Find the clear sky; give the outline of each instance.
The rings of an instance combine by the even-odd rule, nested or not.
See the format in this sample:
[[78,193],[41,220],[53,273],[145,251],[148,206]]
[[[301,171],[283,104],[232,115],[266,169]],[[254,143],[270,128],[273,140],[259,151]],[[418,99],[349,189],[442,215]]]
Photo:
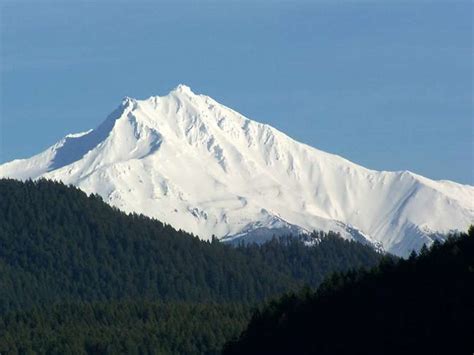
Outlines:
[[105,1],[16,1],[0,1],[1,29],[0,162],[33,155],[50,146],[66,134],[94,128],[127,96],[139,98],[166,94],[179,83],[186,83],[197,93],[203,93],[253,119],[270,124],[296,139],[326,151],[337,154],[369,168],[381,170],[408,170],[436,179],[448,179],[474,185],[473,112],[473,40],[472,27],[473,5],[472,1],[253,1],[175,2]]

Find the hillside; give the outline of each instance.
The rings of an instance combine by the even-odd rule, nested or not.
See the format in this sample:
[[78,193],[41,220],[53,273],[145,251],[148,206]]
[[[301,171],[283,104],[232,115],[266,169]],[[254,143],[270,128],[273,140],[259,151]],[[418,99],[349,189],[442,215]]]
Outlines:
[[218,303],[167,302],[134,300],[82,303],[66,303],[44,307],[35,307],[27,311],[15,311],[0,318],[0,353],[5,354],[26,354],[30,353],[51,354],[191,354],[219,354],[225,342],[239,334],[248,322],[252,308],[247,305],[235,303]]
[[372,270],[337,274],[325,281],[315,293],[308,291],[298,295],[287,296],[271,303],[261,311],[255,313],[249,325],[237,341],[228,343],[223,354],[438,354],[469,354],[473,351],[474,289],[474,226],[468,232],[447,240],[443,245],[436,243],[430,251],[424,248],[419,256],[412,255],[408,260],[387,261]]
[[383,256],[364,245],[344,240],[334,234],[315,234],[312,238],[314,246],[308,247],[296,238],[274,240],[264,244],[235,247],[213,240],[208,242],[147,217],[134,214],[128,215],[108,205],[97,195],[87,195],[77,188],[46,180],[20,182],[0,178],[0,353],[40,353],[129,353],[137,351],[168,354],[217,354],[226,340],[233,338],[243,329],[254,306],[267,299],[301,287],[305,284],[316,286],[332,271],[374,266]]
[[1,313],[17,308],[44,303],[68,301],[98,301],[135,298],[169,300],[255,302],[300,286],[305,283],[316,286],[329,272],[361,266],[372,266],[380,260],[381,256],[366,246],[345,241],[335,236],[324,238],[316,247],[307,248],[300,242],[275,242],[262,245],[236,248],[217,242],[206,242],[147,217],[136,215],[128,215],[107,205],[96,195],[88,196],[79,189],[48,181],[22,182],[11,180],[0,180],[0,261]]
[[124,211],[144,214],[210,241],[213,235],[222,240],[269,240],[273,235],[308,233],[314,230],[339,232],[342,237],[366,243],[400,256],[408,256],[411,251],[445,238],[449,232],[466,229],[474,220],[474,187],[447,181],[434,181],[407,171],[391,172],[370,170],[338,156],[321,151],[296,141],[272,127],[249,119],[207,96],[195,94],[189,87],[181,85],[165,96],[153,96],[146,100],[127,99],[96,129],[81,133],[68,135],[45,151],[29,159],[17,160],[0,165],[0,176],[21,179],[44,177],[75,185],[88,193],[97,193],[108,203]]

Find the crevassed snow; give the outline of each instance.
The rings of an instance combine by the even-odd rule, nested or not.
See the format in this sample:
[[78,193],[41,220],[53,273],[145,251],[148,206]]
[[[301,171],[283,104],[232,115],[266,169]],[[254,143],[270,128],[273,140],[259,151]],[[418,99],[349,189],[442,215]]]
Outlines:
[[403,256],[451,231],[464,230],[474,221],[474,187],[447,181],[434,181],[409,172],[380,172],[364,168],[336,155],[326,153],[296,141],[270,126],[249,119],[206,96],[194,94],[188,86],[180,85],[166,96],[139,100],[128,98],[96,129],[78,135],[69,135],[45,151],[29,159],[16,160],[0,166],[0,176],[22,179],[43,177],[60,180],[77,186],[89,193],[98,193],[109,203],[125,211],[142,213],[207,239],[214,235],[225,240],[246,238],[260,240],[287,232],[319,230],[339,232],[345,237],[372,244]]

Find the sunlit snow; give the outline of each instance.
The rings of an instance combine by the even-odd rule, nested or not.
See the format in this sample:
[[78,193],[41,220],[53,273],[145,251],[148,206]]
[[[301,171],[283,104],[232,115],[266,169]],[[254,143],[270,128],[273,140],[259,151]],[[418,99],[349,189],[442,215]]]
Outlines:
[[435,181],[407,172],[377,172],[354,164],[338,156],[326,153],[296,141],[270,126],[248,119],[206,96],[194,94],[188,86],[180,85],[166,96],[139,100],[128,98],[96,129],[81,134],[69,135],[45,151],[29,159],[13,161],[0,166],[0,176],[23,179],[45,177],[76,185],[88,193],[98,192],[105,201],[125,211],[142,213],[209,240],[213,234],[228,241],[234,238],[265,239],[274,234],[301,233],[317,230],[340,232],[344,237],[382,246],[385,250],[403,256],[450,231],[465,230],[474,220],[474,187],[447,181]]

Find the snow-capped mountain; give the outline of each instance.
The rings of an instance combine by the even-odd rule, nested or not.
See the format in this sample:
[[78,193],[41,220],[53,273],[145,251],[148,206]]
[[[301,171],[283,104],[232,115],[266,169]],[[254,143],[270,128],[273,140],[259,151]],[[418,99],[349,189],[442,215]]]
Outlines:
[[367,169],[336,155],[326,153],[296,141],[270,126],[248,119],[206,96],[194,94],[188,86],[180,85],[166,96],[139,100],[128,98],[97,128],[84,133],[69,135],[45,151],[29,159],[17,160],[0,165],[0,176],[22,179],[42,177],[76,185],[88,193],[99,193],[105,201],[125,211],[143,213],[208,240],[213,235],[224,240],[266,240],[274,234],[301,233],[318,230],[339,232],[345,237],[381,246],[387,251],[404,256],[450,231],[465,230],[474,220],[474,187],[447,181],[434,181],[409,172],[381,172]]

